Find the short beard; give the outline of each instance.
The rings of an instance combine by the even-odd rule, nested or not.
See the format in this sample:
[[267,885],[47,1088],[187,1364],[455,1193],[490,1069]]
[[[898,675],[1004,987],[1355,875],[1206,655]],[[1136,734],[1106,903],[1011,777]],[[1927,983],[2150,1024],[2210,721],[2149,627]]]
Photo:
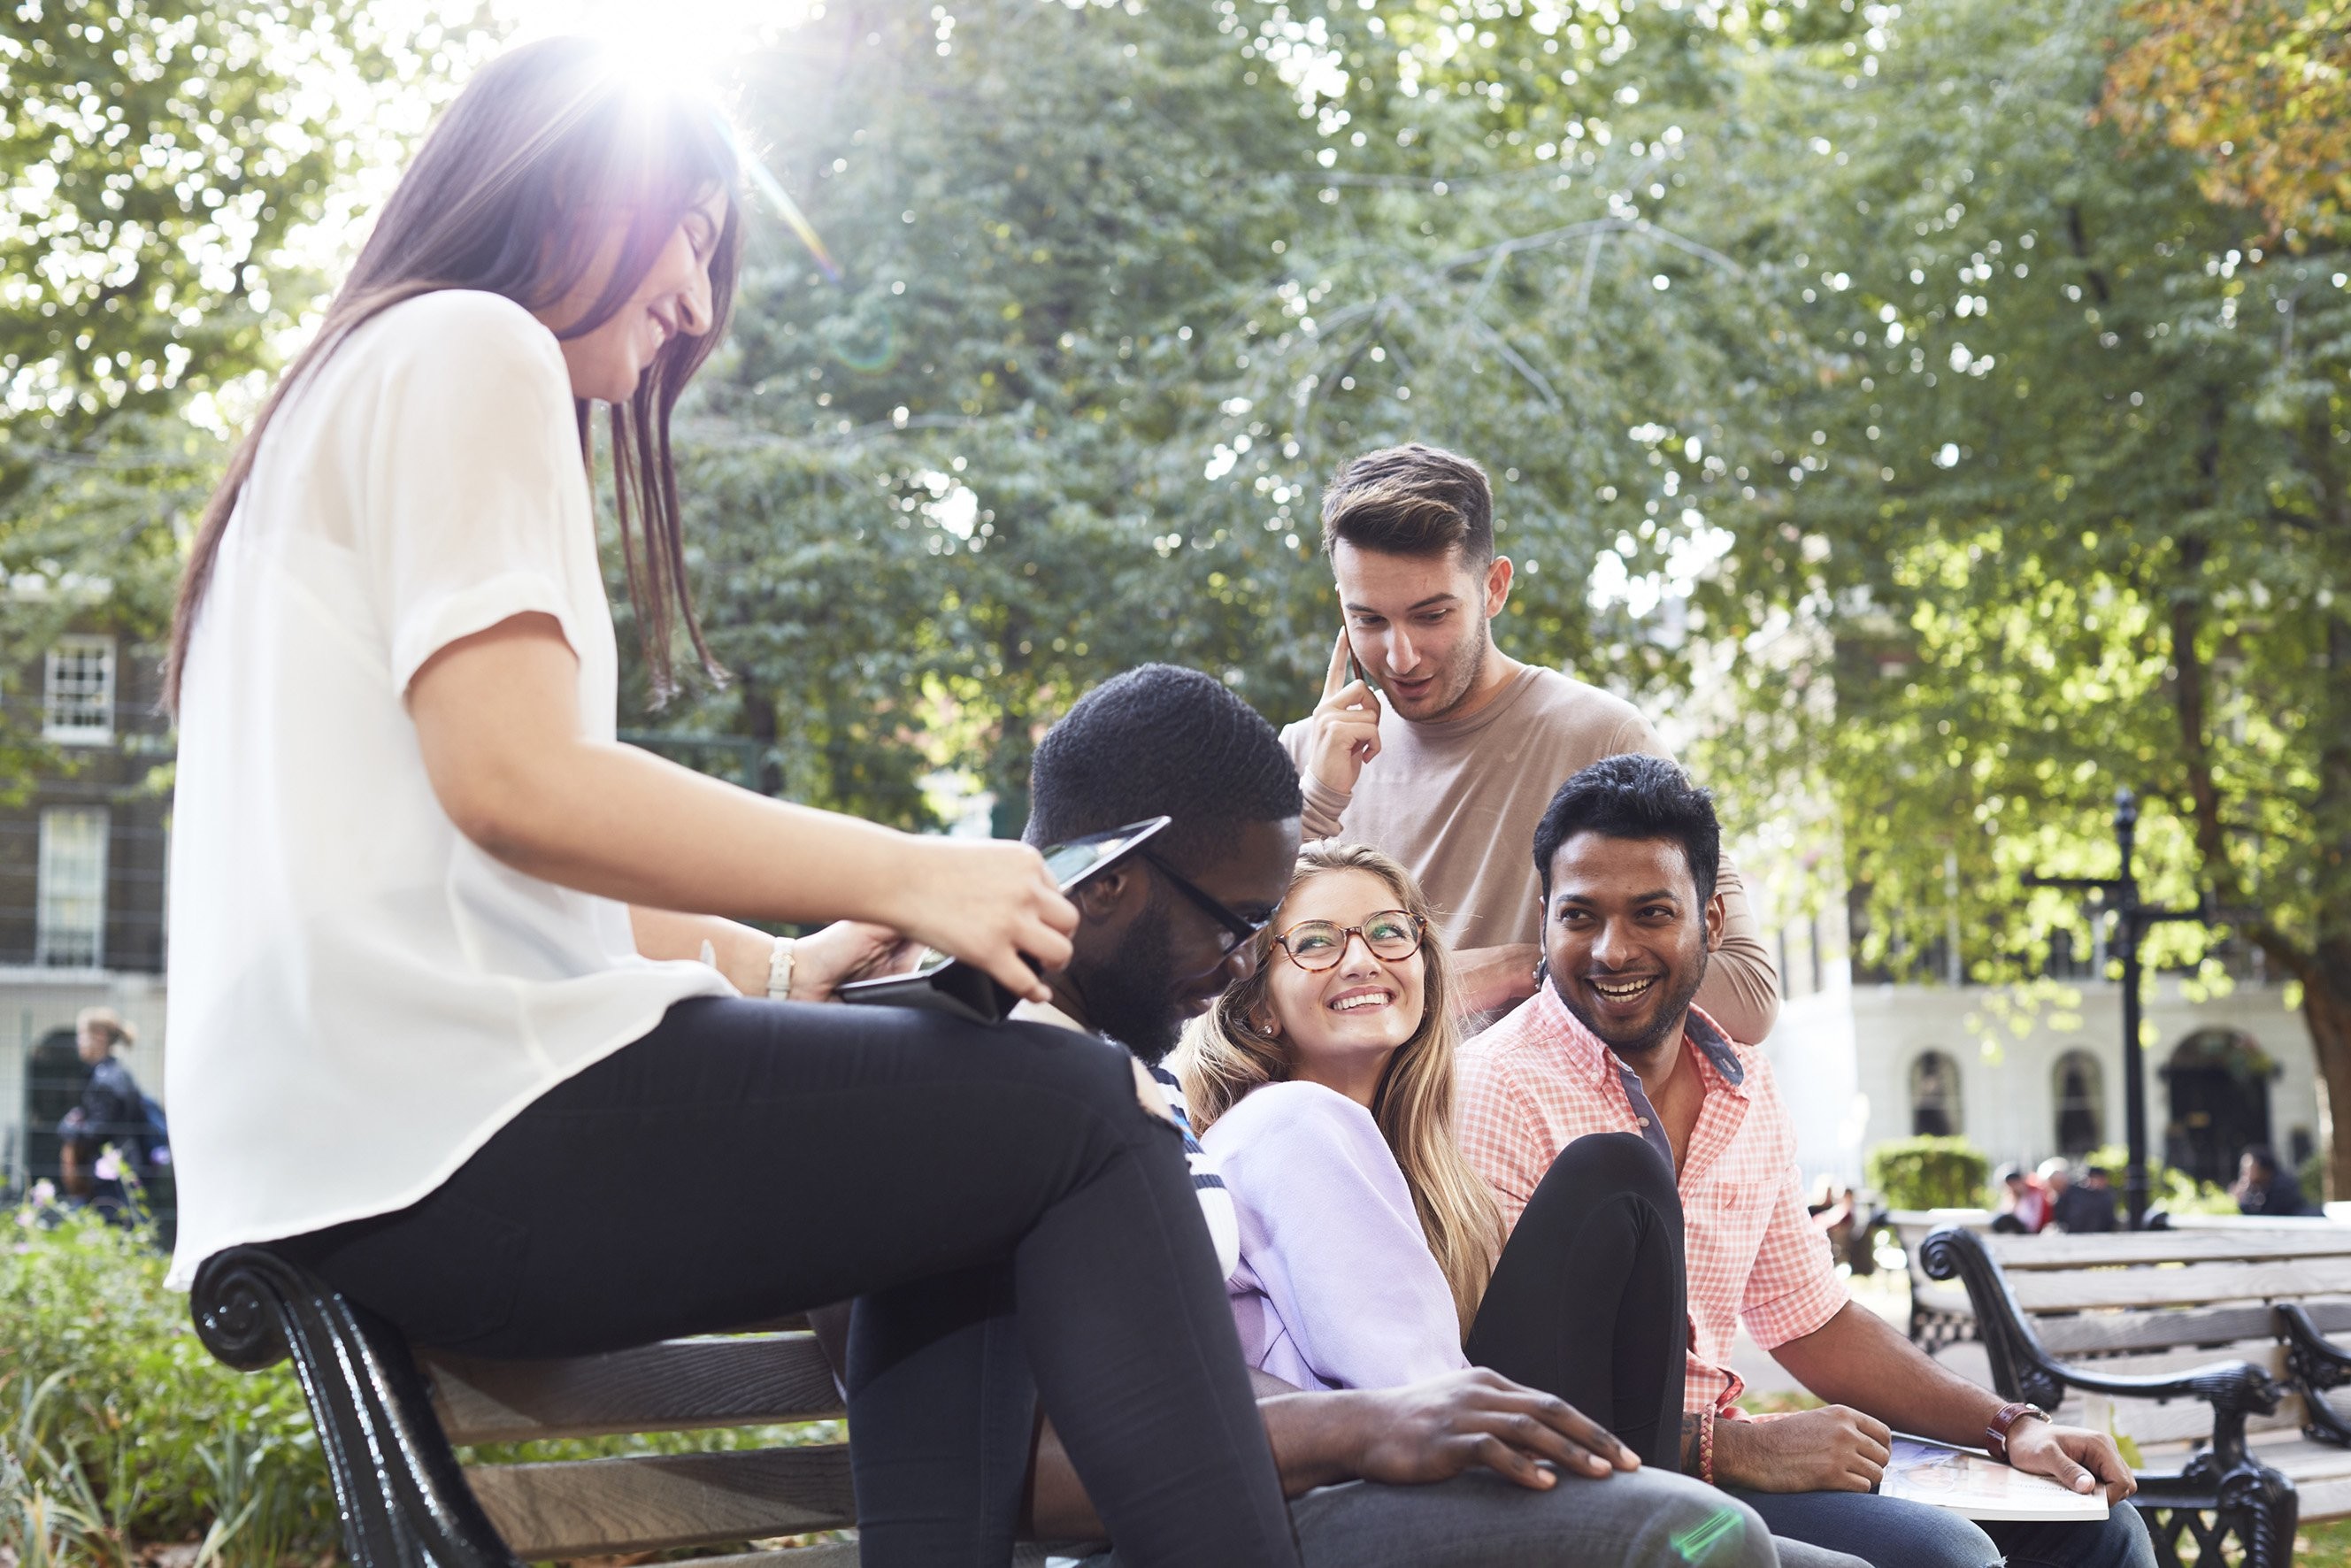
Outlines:
[[1686,977],[1677,977],[1666,1006],[1656,1014],[1657,1022],[1637,1035],[1619,1038],[1598,1019],[1587,1013],[1556,975],[1552,976],[1552,988],[1571,1013],[1616,1056],[1628,1061],[1649,1057],[1659,1046],[1683,1033],[1688,1009],[1707,973],[1708,956],[1703,949]]
[[1480,619],[1472,645],[1467,650],[1466,671],[1458,689],[1445,706],[1416,722],[1437,722],[1453,716],[1470,697],[1477,688],[1482,676],[1483,666],[1492,645],[1490,623]]
[[1135,918],[1110,963],[1097,969],[1071,970],[1071,977],[1083,998],[1088,1019],[1098,1031],[1120,1044],[1147,1065],[1157,1065],[1180,1040],[1184,1019],[1181,1008],[1173,1000],[1176,984],[1170,956],[1172,919],[1155,887],[1151,899]]

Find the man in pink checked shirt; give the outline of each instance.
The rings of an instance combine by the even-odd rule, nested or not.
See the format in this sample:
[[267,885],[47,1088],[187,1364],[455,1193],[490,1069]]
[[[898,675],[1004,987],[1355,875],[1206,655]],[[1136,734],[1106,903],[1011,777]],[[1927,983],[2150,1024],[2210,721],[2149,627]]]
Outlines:
[[[1945,1370],[1848,1295],[1804,1207],[1792,1126],[1761,1051],[1729,1039],[1691,1003],[1722,930],[1723,899],[1713,884],[1721,838],[1709,797],[1670,762],[1638,754],[1610,757],[1577,773],[1556,793],[1535,834],[1546,981],[1533,997],[1466,1047],[1460,1064],[1459,1138],[1511,1225],[1565,1145],[1589,1133],[1635,1132],[1674,1170],[1682,1207],[1690,1347],[1685,1380],[1684,1465],[1753,1505],[1776,1535],[1855,1554],[1881,1568],[1982,1568],[2001,1561],[2063,1568],[2153,1568],[2152,1544],[2134,1508],[2115,1507],[2103,1523],[1972,1522],[1946,1511],[1876,1495],[1894,1430],[1988,1448],[2019,1468],[2118,1502],[2137,1489],[2107,1436],[2056,1426],[2034,1406],[2010,1404]],[[1827,1406],[1769,1421],[1747,1419],[1735,1405],[1742,1385],[1726,1365],[1741,1319],[1754,1337]]]

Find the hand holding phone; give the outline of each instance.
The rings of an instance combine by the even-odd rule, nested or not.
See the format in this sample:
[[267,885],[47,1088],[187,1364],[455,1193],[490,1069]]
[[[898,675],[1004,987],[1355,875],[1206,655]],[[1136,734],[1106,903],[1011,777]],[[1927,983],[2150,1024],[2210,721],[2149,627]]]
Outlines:
[[1351,795],[1364,766],[1378,754],[1381,706],[1377,687],[1364,676],[1343,626],[1335,644],[1322,698],[1311,720],[1307,771],[1327,789]]
[[[1024,995],[1033,1000],[1050,999],[1038,971],[1044,967],[1033,954],[1040,948],[1025,947],[1014,959],[1027,967],[1008,974],[1005,967],[954,957],[941,946],[925,950],[911,971],[839,985],[834,995],[842,1002],[913,1007],[946,1011],[985,1024],[1000,1020]],[[1087,881],[1112,867],[1169,825],[1171,819],[1162,816],[1028,853],[1038,863],[1055,904],[1069,911],[1073,930],[1076,911],[1068,899]],[[1060,950],[1053,966],[1066,961],[1069,951],[1068,930],[1056,929]],[[1008,980],[1025,982],[1017,988]]]

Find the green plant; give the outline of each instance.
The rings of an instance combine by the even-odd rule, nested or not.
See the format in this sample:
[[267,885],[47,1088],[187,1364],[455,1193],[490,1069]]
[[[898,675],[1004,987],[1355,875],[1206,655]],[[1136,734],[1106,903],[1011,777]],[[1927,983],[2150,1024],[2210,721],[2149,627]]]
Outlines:
[[1990,1167],[1988,1156],[1962,1137],[1918,1136],[1883,1145],[1869,1153],[1866,1162],[1867,1179],[1893,1209],[1977,1207],[1982,1203]]
[[287,1367],[243,1375],[215,1362],[193,1333],[183,1297],[162,1287],[164,1262],[149,1232],[27,1208],[16,1214],[11,1242],[0,1246],[0,1400],[6,1402],[8,1463],[0,1467],[0,1540],[26,1568],[37,1562],[129,1564],[134,1542],[203,1540],[207,1564],[266,1563],[293,1550],[314,1555],[335,1542],[338,1527],[329,1486],[298,1385]]

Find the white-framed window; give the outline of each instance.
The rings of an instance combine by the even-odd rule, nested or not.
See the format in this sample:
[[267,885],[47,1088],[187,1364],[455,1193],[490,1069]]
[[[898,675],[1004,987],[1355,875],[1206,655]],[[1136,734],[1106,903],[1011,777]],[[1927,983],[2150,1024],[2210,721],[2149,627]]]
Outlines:
[[40,816],[36,949],[37,965],[95,968],[103,966],[109,828],[109,812],[101,807],[62,807],[45,810]]
[[116,641],[111,636],[78,634],[59,638],[47,654],[44,686],[44,738],[64,744],[110,744],[114,738]]

